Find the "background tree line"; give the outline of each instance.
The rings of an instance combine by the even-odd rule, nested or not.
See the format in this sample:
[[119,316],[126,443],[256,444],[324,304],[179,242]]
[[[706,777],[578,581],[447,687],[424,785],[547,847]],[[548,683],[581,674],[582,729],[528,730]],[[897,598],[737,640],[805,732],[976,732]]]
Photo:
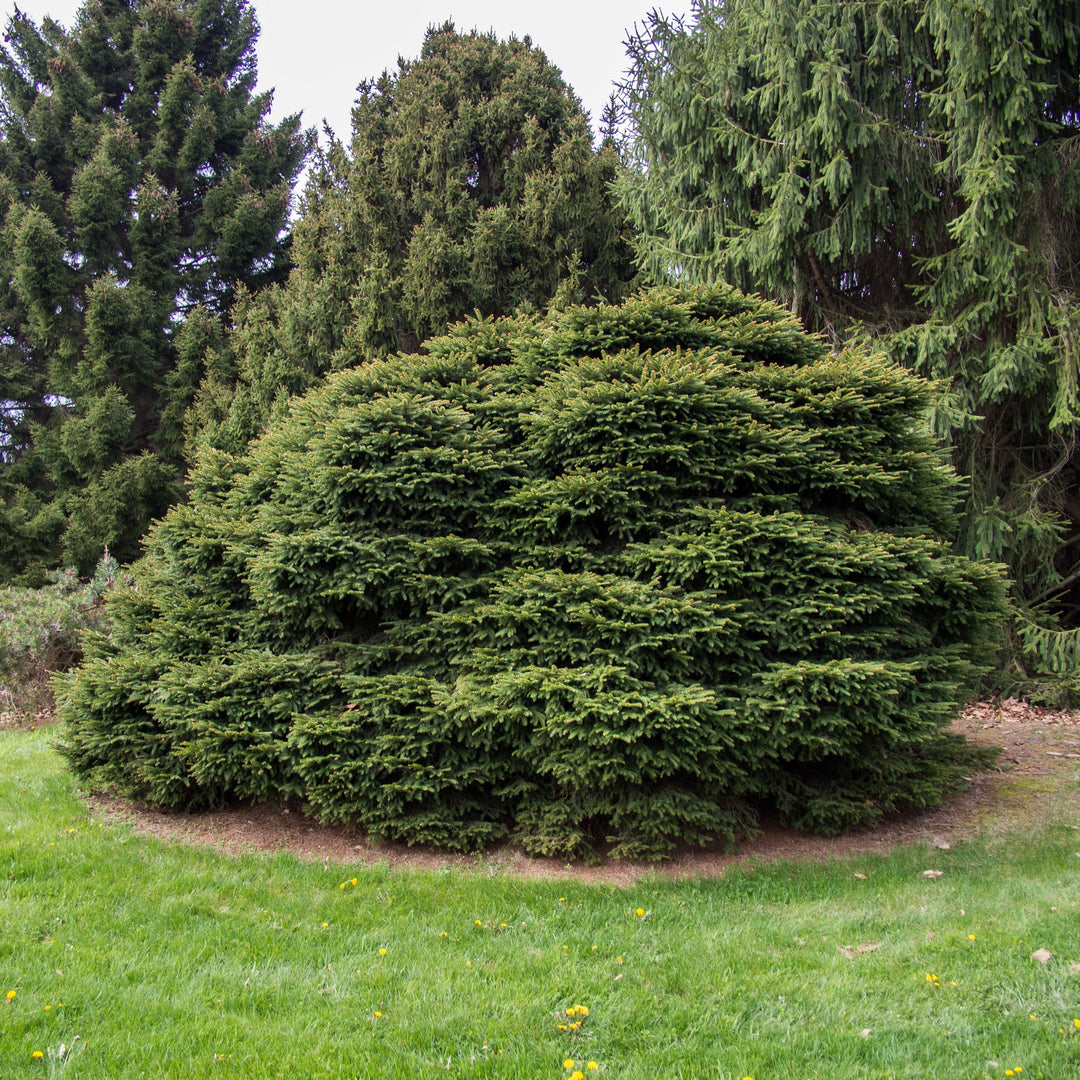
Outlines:
[[[458,318],[624,298],[639,281],[724,282],[779,301],[836,345],[865,341],[938,384],[931,418],[965,480],[959,550],[1006,562],[1016,583],[1011,660],[1016,675],[1080,668],[1080,505],[1075,454],[1080,318],[1077,302],[1080,18],[1067,0],[698,1],[686,22],[649,16],[631,41],[620,146],[609,115],[598,149],[575,94],[534,44],[433,26],[418,57],[360,85],[349,141],[332,139],[319,151],[296,117],[270,126],[267,97],[254,94],[257,19],[246,0],[91,0],[69,30],[14,17],[0,62],[0,351],[0,573],[27,581],[64,562],[87,569],[105,544],[130,559],[150,519],[184,496],[183,476],[204,446],[238,452],[298,394],[335,369],[416,347]],[[290,225],[291,191],[307,159],[312,172]]]
[[106,543],[120,559],[134,558],[150,520],[184,496],[184,474],[204,444],[240,450],[288,400],[330,370],[400,349],[411,349],[464,314],[496,315],[584,298],[622,299],[635,275],[625,218],[609,189],[617,162],[611,141],[594,151],[587,116],[558,71],[529,40],[501,42],[486,34],[458,34],[450,23],[430,29],[419,58],[360,85],[350,144],[333,138],[315,156],[294,229],[290,219],[294,185],[316,142],[295,116],[271,126],[269,94],[254,95],[258,23],[248,0],[90,0],[69,31],[47,18],[40,27],[16,12],[0,60],[0,567],[3,578],[40,584],[47,569],[66,564],[89,571]]

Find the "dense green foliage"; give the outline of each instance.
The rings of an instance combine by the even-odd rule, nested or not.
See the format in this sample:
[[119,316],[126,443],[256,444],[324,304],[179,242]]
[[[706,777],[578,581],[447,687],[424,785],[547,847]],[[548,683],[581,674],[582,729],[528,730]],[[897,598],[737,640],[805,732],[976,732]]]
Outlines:
[[618,159],[610,140],[594,151],[585,113],[558,71],[528,39],[500,41],[490,34],[459,34],[450,23],[429,30],[419,57],[360,85],[349,144],[333,139],[314,165],[295,231],[295,268],[286,287],[241,297],[227,342],[220,332],[212,363],[187,422],[190,451],[202,444],[239,452],[291,395],[306,389],[329,371],[399,350],[410,351],[454,321],[475,314],[502,316],[517,310],[543,310],[551,303],[617,301],[629,294],[635,273],[625,214],[615,207],[610,187]]
[[627,89],[636,132],[636,169],[626,177],[621,193],[638,231],[639,254],[650,275],[694,282],[722,281],[781,300],[811,329],[827,332],[834,344],[869,339],[906,367],[941,382],[933,410],[938,433],[952,439],[955,464],[965,479],[960,551],[1007,562],[1025,606],[1019,625],[1031,664],[1080,668],[1080,632],[1035,634],[1034,623],[1076,622],[1080,613],[1080,505],[1076,448],[1080,351],[1080,83],[1080,20],[1073,0],[972,2],[895,0],[869,4],[824,0],[699,1],[688,25],[653,16],[632,44],[634,63]]
[[997,567],[948,554],[956,480],[919,420],[932,387],[879,358],[852,351],[835,355],[778,308],[725,289],[643,292],[624,304],[460,324],[417,355],[386,358],[334,374],[241,457],[210,450],[192,477],[193,498],[153,527],[135,588],[111,597],[112,638],[91,638],[85,663],[65,685],[66,753],[77,772],[114,781],[165,807],[300,796],[322,820],[358,822],[374,835],[452,847],[475,847],[513,828],[527,850],[575,857],[608,839],[616,855],[663,854],[675,841],[734,837],[764,799],[797,824],[826,831],[874,820],[897,805],[935,803],[963,776],[963,748],[943,733],[994,639],[1005,599]]
[[183,413],[198,384],[205,323],[229,308],[238,285],[257,286],[280,279],[288,268],[286,232],[291,190],[309,145],[296,117],[268,125],[269,94],[254,96],[257,23],[247,0],[89,0],[69,32],[48,18],[40,27],[16,11],[0,54],[0,574],[5,577],[66,563],[88,572],[107,543],[121,559],[133,555],[149,520],[178,497]]

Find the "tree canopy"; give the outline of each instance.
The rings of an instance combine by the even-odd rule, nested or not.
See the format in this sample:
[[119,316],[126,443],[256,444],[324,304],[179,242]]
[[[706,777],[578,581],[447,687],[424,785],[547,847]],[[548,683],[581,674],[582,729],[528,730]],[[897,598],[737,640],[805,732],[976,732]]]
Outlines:
[[86,661],[65,687],[66,753],[79,774],[103,777],[165,807],[195,806],[235,798],[301,798],[323,820],[357,823],[377,837],[471,849],[513,830],[529,852],[581,857],[610,842],[612,854],[660,856],[680,842],[736,838],[770,802],[793,824],[826,831],[872,821],[896,806],[931,804],[962,782],[972,760],[946,727],[992,653],[1005,600],[1000,567],[951,554],[956,478],[918,419],[932,387],[883,359],[854,350],[835,355],[779,308],[728,289],[663,289],[637,294],[622,305],[570,306],[542,317],[475,318],[426,343],[424,354],[382,358],[330,375],[240,456],[208,450],[192,477],[193,497],[153,526],[134,589],[114,592],[108,611],[115,632],[89,640]]
[[1007,561],[1026,609],[1019,624],[1031,664],[1076,666],[1080,637],[1036,630],[1035,624],[1080,620],[1080,506],[1077,457],[1080,255],[1080,21],[1070,0],[971,3],[948,0],[890,0],[869,4],[822,0],[729,0],[696,3],[689,23],[653,15],[631,45],[633,64],[625,89],[634,125],[633,164],[620,190],[636,227],[640,262],[651,276],[701,282],[723,281],[782,300],[810,329],[826,332],[834,343],[868,339],[895,359],[940,383],[932,412],[936,430],[952,438],[956,464],[965,478],[961,550]]
[[490,33],[459,33],[450,22],[428,30],[419,58],[399,61],[397,69],[359,84],[349,143],[333,137],[314,164],[295,231],[295,269],[286,287],[244,297],[234,316],[235,329],[210,369],[189,420],[190,447],[205,444],[239,450],[288,395],[301,391],[329,371],[399,350],[409,351],[456,320],[474,313],[498,317],[519,309],[541,311],[550,303],[617,301],[629,294],[635,273],[626,219],[609,190],[619,159],[610,139],[594,150],[585,112],[557,69],[529,39],[501,41]]
[[0,54],[0,566],[7,575],[63,561],[87,570],[107,543],[119,557],[132,557],[151,517],[162,512],[179,495],[183,416],[193,389],[176,376],[183,363],[197,363],[206,322],[229,308],[239,288],[257,288],[283,278],[289,266],[288,216],[292,189],[311,143],[297,116],[269,125],[270,94],[255,94],[258,24],[247,0],[91,0],[81,8],[70,31],[48,18],[39,26],[16,10]]

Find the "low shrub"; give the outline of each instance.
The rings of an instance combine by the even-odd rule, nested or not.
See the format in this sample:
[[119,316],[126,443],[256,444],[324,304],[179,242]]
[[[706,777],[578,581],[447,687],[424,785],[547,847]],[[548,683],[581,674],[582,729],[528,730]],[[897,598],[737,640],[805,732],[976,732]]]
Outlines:
[[86,662],[64,685],[65,751],[76,772],[120,784],[163,807],[300,795],[323,820],[357,822],[378,836],[463,849],[511,832],[530,852],[585,857],[605,843],[616,856],[663,856],[679,842],[733,841],[768,801],[795,825],[824,831],[864,824],[899,806],[933,804],[961,783],[971,755],[946,729],[992,654],[1006,601],[1001,567],[952,555],[956,479],[922,420],[934,388],[880,358],[849,350],[836,356],[778,308],[723,288],[644,291],[627,304],[460,325],[417,356],[401,356],[340,372],[305,397],[243,457],[209,453],[191,476],[192,499],[153,527],[135,590],[118,591],[109,603],[112,637],[89,636]]
[[52,718],[53,696],[49,683],[53,673],[67,671],[82,655],[80,634],[96,620],[96,608],[91,588],[79,580],[74,570],[50,575],[52,580],[38,587],[7,586],[0,589],[0,717],[10,722],[42,722]]

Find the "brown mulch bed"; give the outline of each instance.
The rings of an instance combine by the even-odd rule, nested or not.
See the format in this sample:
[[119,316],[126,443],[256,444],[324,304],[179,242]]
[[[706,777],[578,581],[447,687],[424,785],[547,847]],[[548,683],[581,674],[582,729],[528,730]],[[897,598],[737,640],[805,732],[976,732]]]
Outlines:
[[356,865],[384,864],[397,868],[429,869],[452,866],[478,871],[534,877],[543,876],[571,877],[586,881],[627,884],[650,872],[673,877],[714,877],[731,865],[795,859],[825,860],[857,853],[884,853],[898,844],[928,842],[942,848],[988,827],[1028,826],[1064,798],[1080,820],[1080,713],[1055,712],[1012,699],[997,702],[979,702],[966,707],[953,728],[974,742],[1002,748],[994,770],[970,776],[967,788],[932,810],[892,816],[876,828],[828,838],[804,834],[764,819],[760,833],[733,853],[687,848],[661,864],[607,860],[596,867],[528,856],[511,845],[500,845],[477,855],[463,856],[368,841],[355,829],[321,825],[305,816],[297,806],[249,805],[193,814],[169,814],[100,793],[88,798],[94,813],[101,818],[129,823],[137,833],[187,843],[208,845],[226,853],[287,851],[305,859]]

